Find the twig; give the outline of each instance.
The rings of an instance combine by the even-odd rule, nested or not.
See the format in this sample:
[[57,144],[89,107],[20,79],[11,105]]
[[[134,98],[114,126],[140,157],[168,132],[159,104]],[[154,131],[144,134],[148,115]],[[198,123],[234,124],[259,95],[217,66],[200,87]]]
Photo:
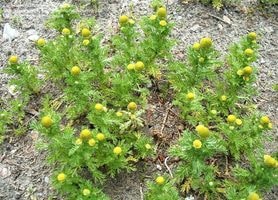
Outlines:
[[143,191],[142,184],[140,184],[140,194],[141,200],[144,200],[144,196]]
[[163,134],[163,129],[164,131],[165,125],[169,114],[170,108],[171,110],[172,105],[168,108],[167,108],[166,112],[162,125],[160,132],[160,134]]
[[225,175],[229,176],[228,163],[228,158],[229,157],[225,156],[225,161],[226,159],[225,165],[226,163],[225,170]]
[[0,159],[0,163],[4,160],[6,156],[6,152],[5,151],[3,155]]
[[173,178],[173,174],[172,174],[171,170],[167,164],[167,159],[168,161],[169,157],[166,157],[164,161],[164,164],[167,169],[168,170],[171,177],[172,178]]
[[232,25],[221,18],[212,14],[209,13],[208,15],[216,19],[218,19],[218,20],[223,22],[229,25]]
[[168,110],[177,117],[180,118],[180,117],[176,112],[171,109]]

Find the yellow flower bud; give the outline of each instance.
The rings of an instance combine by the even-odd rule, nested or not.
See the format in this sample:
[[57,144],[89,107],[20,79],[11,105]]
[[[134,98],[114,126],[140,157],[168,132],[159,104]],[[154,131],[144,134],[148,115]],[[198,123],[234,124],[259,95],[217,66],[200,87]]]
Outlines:
[[13,55],[9,57],[9,63],[12,64],[17,64],[18,62],[18,56],[14,55]]
[[161,18],[165,18],[167,14],[166,8],[164,7],[160,7],[157,11],[157,15]]
[[206,38],[202,38],[200,41],[200,47],[203,48],[208,48],[212,46],[212,39],[208,37],[204,37]]
[[167,25],[167,22],[164,20],[162,20],[159,22],[160,26],[164,26],[163,27]]
[[200,149],[202,146],[202,142],[199,140],[194,140],[193,143],[193,147],[196,149]]
[[165,183],[165,180],[163,176],[158,176],[156,179],[156,183],[159,185],[161,185]]
[[113,149],[114,154],[118,155],[122,153],[122,151],[121,147],[118,146]]
[[57,177],[57,180],[60,182],[64,182],[66,178],[66,175],[63,173],[59,173]]
[[84,37],[89,37],[91,35],[91,31],[89,29],[85,28],[83,28],[81,32],[81,35]]
[[204,138],[208,137],[210,134],[210,132],[208,128],[203,125],[198,125],[196,128],[196,130],[201,137]]

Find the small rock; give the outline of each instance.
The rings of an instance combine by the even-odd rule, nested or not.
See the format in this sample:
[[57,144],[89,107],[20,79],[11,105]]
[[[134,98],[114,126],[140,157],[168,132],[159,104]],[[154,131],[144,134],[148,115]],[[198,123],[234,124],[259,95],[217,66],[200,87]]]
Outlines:
[[189,29],[194,32],[195,32],[201,27],[197,24],[194,25],[194,26]]
[[38,35],[37,31],[34,29],[28,29],[30,30],[26,31],[26,34],[29,36],[34,35]]
[[223,18],[223,22],[224,20],[227,24],[231,24],[231,22],[230,18],[224,15]]
[[272,33],[274,31],[273,28],[274,27],[269,26],[267,27],[266,28],[265,26],[264,31],[268,33]]
[[6,178],[7,177],[11,175],[11,173],[9,169],[5,167],[0,165],[0,177]]
[[28,39],[31,41],[37,41],[39,38],[38,33],[35,29],[31,29],[27,31],[26,32],[27,36],[28,34]]
[[45,182],[48,183],[49,183],[49,177],[46,176],[44,179]]
[[19,32],[15,29],[12,28],[9,24],[10,23],[6,23],[4,26],[3,35],[3,39],[5,40],[9,40],[10,42],[15,38],[19,36]]
[[156,168],[161,171],[162,169],[161,165],[158,164],[157,163]]
[[218,24],[218,26],[219,30],[223,30],[223,26],[220,24]]
[[39,36],[37,35],[32,35],[27,38],[31,41],[35,41],[34,42],[38,40],[39,38]]
[[262,57],[260,60],[260,64],[264,64],[266,62]]

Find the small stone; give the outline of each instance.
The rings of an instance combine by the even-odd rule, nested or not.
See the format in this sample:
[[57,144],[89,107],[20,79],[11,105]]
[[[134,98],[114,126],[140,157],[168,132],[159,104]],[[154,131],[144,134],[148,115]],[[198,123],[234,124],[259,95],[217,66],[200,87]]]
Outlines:
[[218,26],[219,30],[223,30],[223,26],[220,24],[218,24]]
[[19,34],[18,30],[12,28],[9,23],[6,23],[4,26],[3,35],[3,39],[5,40],[9,40],[10,42],[15,38],[19,36]]
[[6,178],[7,177],[11,175],[11,173],[9,169],[0,165],[0,177]]
[[46,176],[44,179],[44,182],[49,183],[49,177]]
[[194,32],[198,30],[200,27],[198,24],[195,24],[194,26],[189,29]]
[[229,17],[228,17],[224,15],[223,17],[223,21],[224,21],[228,24],[230,25],[232,23]]
[[29,40],[34,42],[38,40],[39,38],[39,36],[37,35],[32,35],[28,37]]
[[156,168],[161,171],[162,169],[161,165],[158,164],[157,163]]

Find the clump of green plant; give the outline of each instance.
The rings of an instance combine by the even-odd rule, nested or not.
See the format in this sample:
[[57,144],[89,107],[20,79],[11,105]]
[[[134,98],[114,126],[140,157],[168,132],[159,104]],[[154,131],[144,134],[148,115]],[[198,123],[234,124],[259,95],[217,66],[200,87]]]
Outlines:
[[1,141],[3,141],[5,132],[11,132],[17,135],[24,133],[28,129],[28,125],[25,120],[26,108],[32,96],[37,96],[39,95],[42,83],[39,77],[39,72],[36,67],[31,65],[27,62],[20,62],[18,55],[11,55],[8,60],[8,64],[3,71],[7,74],[11,76],[8,83],[13,97],[9,99],[6,99],[6,102],[3,101],[1,104],[3,104],[0,113],[1,122],[0,123],[0,131]]
[[276,0],[259,0],[260,3],[268,5],[274,5],[278,4],[278,1]]
[[[111,47],[104,45],[102,35],[94,32],[94,20],[87,20],[81,19],[79,23],[70,13],[75,13],[74,6],[70,5],[61,8],[53,14],[49,20],[54,28],[61,32],[56,38],[47,41],[41,37],[37,42],[37,46],[41,54],[41,69],[46,81],[51,81],[55,86],[57,96],[48,95],[44,102],[37,122],[33,122],[32,127],[44,136],[45,140],[41,143],[40,147],[49,150],[49,162],[55,165],[53,180],[54,186],[66,197],[70,199],[108,199],[102,192],[103,185],[108,177],[113,177],[122,170],[130,171],[135,169],[135,163],[153,154],[154,146],[151,138],[145,135],[142,131],[144,124],[142,117],[145,111],[145,106],[149,91],[145,86],[158,78],[158,62],[160,58],[170,57],[170,53],[166,50],[173,44],[168,38],[172,24],[167,22],[165,7],[158,9],[157,14],[150,17],[145,17],[139,25],[132,19],[125,15],[119,17],[119,33],[113,37]],[[58,108],[53,107],[51,102],[55,101],[56,96],[60,97],[60,104]],[[59,15],[60,12],[69,14]],[[143,30],[141,34],[139,27]]]
[[[263,155],[264,132],[272,128],[272,124],[269,118],[259,113],[252,105],[251,97],[256,93],[253,83],[256,77],[256,69],[253,64],[256,60],[258,49],[256,32],[252,32],[231,46],[226,61],[220,63],[217,57],[219,53],[214,50],[213,43],[210,38],[203,38],[188,49],[188,63],[175,62],[170,66],[169,79],[176,93],[175,99],[173,103],[179,107],[188,129],[184,130],[183,134],[178,143],[170,148],[170,155],[179,158],[181,162],[176,170],[175,176],[184,192],[196,191],[203,194],[206,199],[239,199],[243,198],[252,199],[260,199],[258,195],[277,184],[275,177],[277,173],[277,160],[269,155]],[[225,63],[226,68],[221,72],[219,67]],[[177,76],[173,75],[178,71]]]
[[238,3],[242,0],[199,0],[204,4],[212,4],[212,5],[215,9],[220,10],[225,4]]
[[168,180],[163,176],[157,176],[155,180],[155,182],[151,181],[148,182],[147,185],[148,190],[146,194],[145,195],[145,199],[148,200],[155,200],[159,199],[162,200],[175,199],[179,199],[179,194],[176,188],[172,186],[175,184],[173,180]]

